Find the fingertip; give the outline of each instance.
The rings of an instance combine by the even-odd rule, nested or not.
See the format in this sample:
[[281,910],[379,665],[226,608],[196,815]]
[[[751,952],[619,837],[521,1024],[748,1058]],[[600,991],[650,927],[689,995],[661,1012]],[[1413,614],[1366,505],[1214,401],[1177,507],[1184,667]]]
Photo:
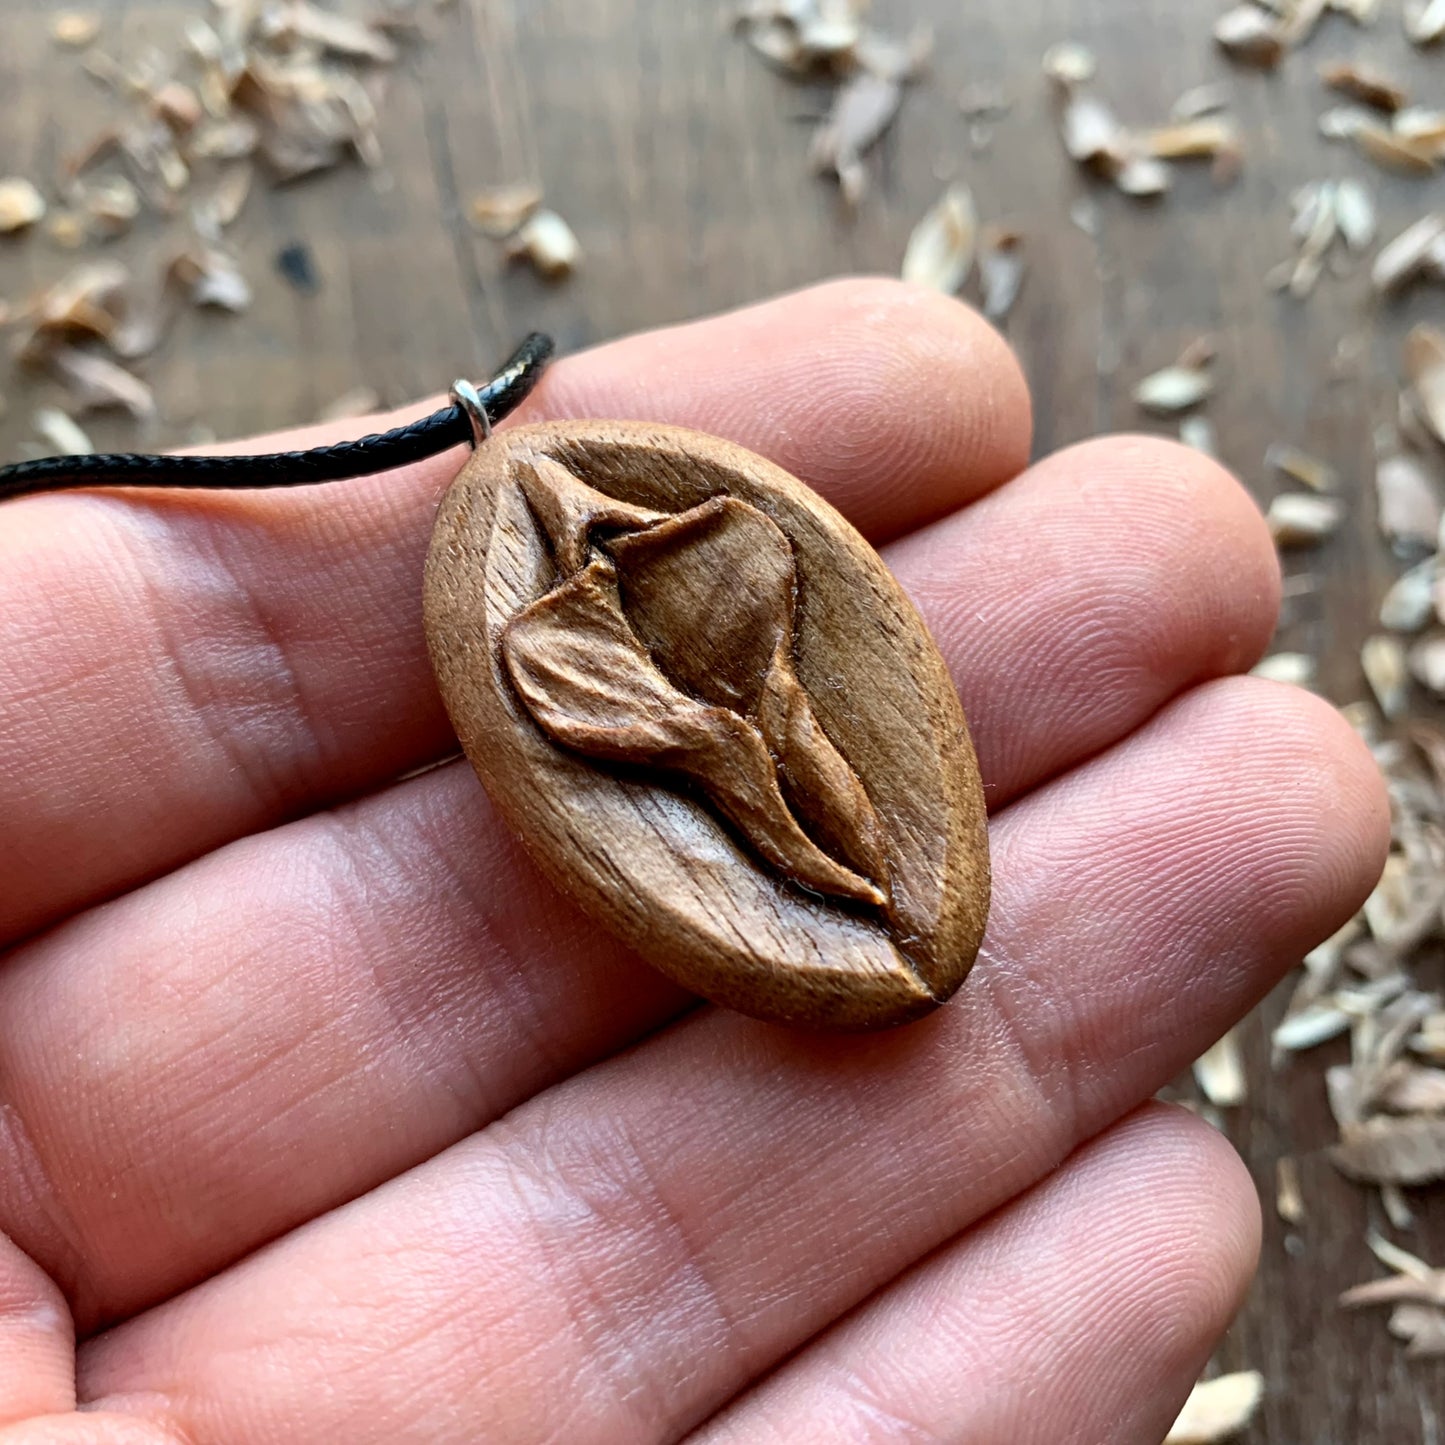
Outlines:
[[961,506],[1013,477],[1027,462],[1032,429],[1028,388],[1018,361],[1002,337],[973,310],[948,296],[891,278],[867,277],[832,281],[715,318],[631,337],[558,362],[540,389],[527,417],[601,416],[658,421],[697,428],[756,450],[817,488],[867,534],[876,538],[896,535]]

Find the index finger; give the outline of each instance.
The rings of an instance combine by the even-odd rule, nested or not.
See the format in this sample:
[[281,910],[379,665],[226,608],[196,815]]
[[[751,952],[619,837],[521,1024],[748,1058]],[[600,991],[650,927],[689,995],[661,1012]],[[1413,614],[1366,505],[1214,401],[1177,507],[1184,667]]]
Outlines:
[[[81,907],[157,876],[225,843],[386,783],[456,747],[431,677],[420,620],[420,578],[435,502],[461,462],[452,452],[395,473],[322,487],[266,492],[60,494],[8,503],[0,513],[0,862],[0,941],[23,936]],[[1026,385],[1005,343],[958,303],[893,281],[838,282],[713,320],[632,338],[558,363],[522,415],[637,418],[677,423],[726,436],[769,456],[817,487],[875,538],[903,532],[1000,484],[1022,467],[1030,443]],[[300,432],[273,444],[293,449],[360,433],[369,422]]]

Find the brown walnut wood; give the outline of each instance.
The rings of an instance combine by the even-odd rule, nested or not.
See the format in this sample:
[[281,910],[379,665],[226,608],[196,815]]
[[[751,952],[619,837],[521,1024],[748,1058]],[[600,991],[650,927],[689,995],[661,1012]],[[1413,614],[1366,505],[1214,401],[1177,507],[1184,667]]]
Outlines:
[[962,710],[945,667],[921,620],[876,553],[836,511],[778,467],[729,443],[677,428],[608,422],[543,424],[500,432],[476,452],[441,503],[425,578],[426,633],[442,694],[467,755],[497,805],[551,879],[658,968],[709,999],[760,1017],[805,1026],[860,1029],[891,1026],[927,1013],[959,988],[974,960],[986,920],[989,889],[985,805]]

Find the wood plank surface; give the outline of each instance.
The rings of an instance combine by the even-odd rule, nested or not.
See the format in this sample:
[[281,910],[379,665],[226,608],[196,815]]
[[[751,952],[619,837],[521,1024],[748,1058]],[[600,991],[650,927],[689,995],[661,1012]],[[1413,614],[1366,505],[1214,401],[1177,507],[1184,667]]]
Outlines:
[[[1392,417],[1401,335],[1410,321],[1445,319],[1445,289],[1382,306],[1371,301],[1364,272],[1327,277],[1305,305],[1267,290],[1264,274],[1290,252],[1288,194],[1303,181],[1357,174],[1378,198],[1386,237],[1445,196],[1445,183],[1390,176],[1317,134],[1320,63],[1345,56],[1378,62],[1430,103],[1445,95],[1445,54],[1419,55],[1405,44],[1392,0],[1372,30],[1335,16],[1273,76],[1231,68],[1209,44],[1213,6],[1159,0],[878,0],[877,19],[899,30],[926,18],[937,31],[935,63],[868,164],[874,187],[855,215],[807,168],[808,124],[826,104],[826,89],[780,78],[728,34],[725,7],[711,0],[460,0],[394,72],[382,113],[385,172],[349,168],[253,196],[233,236],[257,295],[243,317],[191,313],[144,370],[162,403],[163,426],[151,439],[112,419],[93,428],[102,445],[177,444],[200,432],[229,437],[306,421],[346,389],[367,385],[392,404],[436,391],[457,374],[481,374],[528,328],[550,329],[564,349],[738,304],[843,271],[896,271],[910,228],[951,176],[968,179],[986,216],[1024,231],[1031,274],[1008,329],[1035,387],[1038,453],[1108,429],[1147,427],[1130,400],[1131,385],[1203,331],[1219,338],[1220,392],[1210,407],[1224,458],[1266,500],[1265,448],[1272,440],[1301,443],[1339,468],[1351,523],[1310,564],[1323,586],[1288,603],[1280,641],[1320,656],[1322,689],[1340,702],[1363,695],[1356,657],[1381,594],[1398,569],[1374,531],[1371,429]],[[1445,1363],[1408,1363],[1377,1312],[1345,1315],[1334,1304],[1340,1290],[1379,1272],[1362,1241],[1379,1205],[1337,1175],[1321,1151],[1335,1136],[1325,1101],[1322,1066],[1346,1057],[1342,1042],[1271,1073],[1266,1034],[1285,1001],[1280,993],[1245,1025],[1252,1097],[1224,1121],[1266,1199],[1265,1252],[1257,1286],[1220,1356],[1224,1367],[1262,1369],[1269,1393],[1246,1445],[1438,1445],[1445,1436]],[[1162,120],[1180,91],[1203,80],[1227,78],[1248,146],[1240,179],[1220,189],[1203,168],[1181,168],[1173,193],[1153,205],[1128,200],[1081,178],[1060,151],[1039,58],[1063,37],[1083,39],[1101,56],[1100,88],[1129,123]],[[113,104],[48,37],[49,0],[6,0],[0,26],[0,171],[45,179],[103,123]],[[580,274],[557,286],[512,265],[465,221],[467,201],[485,184],[537,179],[576,228],[587,254]],[[180,18],[206,9],[195,0],[108,1],[103,46],[132,57],[154,42],[173,48]],[[16,301],[75,262],[38,235],[0,245],[0,295]],[[0,457],[22,455],[35,405],[60,397],[47,383],[1,375]],[[986,148],[975,149],[956,101],[962,86],[997,83],[1010,106]],[[1287,1230],[1272,1211],[1275,1158],[1284,1152],[1300,1157],[1309,1217]],[[1396,1236],[1407,1248],[1445,1265],[1445,1193],[1414,1195],[1419,1228]],[[312,248],[322,286],[302,297],[276,274],[276,252],[297,241]],[[111,249],[141,269],[155,253],[155,228],[143,225]],[[1070,205],[1087,194],[1098,210],[1095,237],[1070,222]]]

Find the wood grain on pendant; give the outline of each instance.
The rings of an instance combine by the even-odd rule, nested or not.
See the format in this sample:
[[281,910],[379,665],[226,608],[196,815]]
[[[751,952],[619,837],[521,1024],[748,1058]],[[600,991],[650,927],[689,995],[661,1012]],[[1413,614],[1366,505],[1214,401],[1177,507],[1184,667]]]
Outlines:
[[600,421],[523,426],[497,434],[479,448],[442,501],[424,582],[427,637],[442,694],[464,749],[496,805],[552,880],[662,972],[713,1001],[766,1019],[818,1028],[880,1028],[922,1016],[955,992],[973,963],[987,918],[989,887],[985,809],[975,759],[955,689],[923,623],[877,554],[835,510],[780,468],[728,442],[677,428]]

